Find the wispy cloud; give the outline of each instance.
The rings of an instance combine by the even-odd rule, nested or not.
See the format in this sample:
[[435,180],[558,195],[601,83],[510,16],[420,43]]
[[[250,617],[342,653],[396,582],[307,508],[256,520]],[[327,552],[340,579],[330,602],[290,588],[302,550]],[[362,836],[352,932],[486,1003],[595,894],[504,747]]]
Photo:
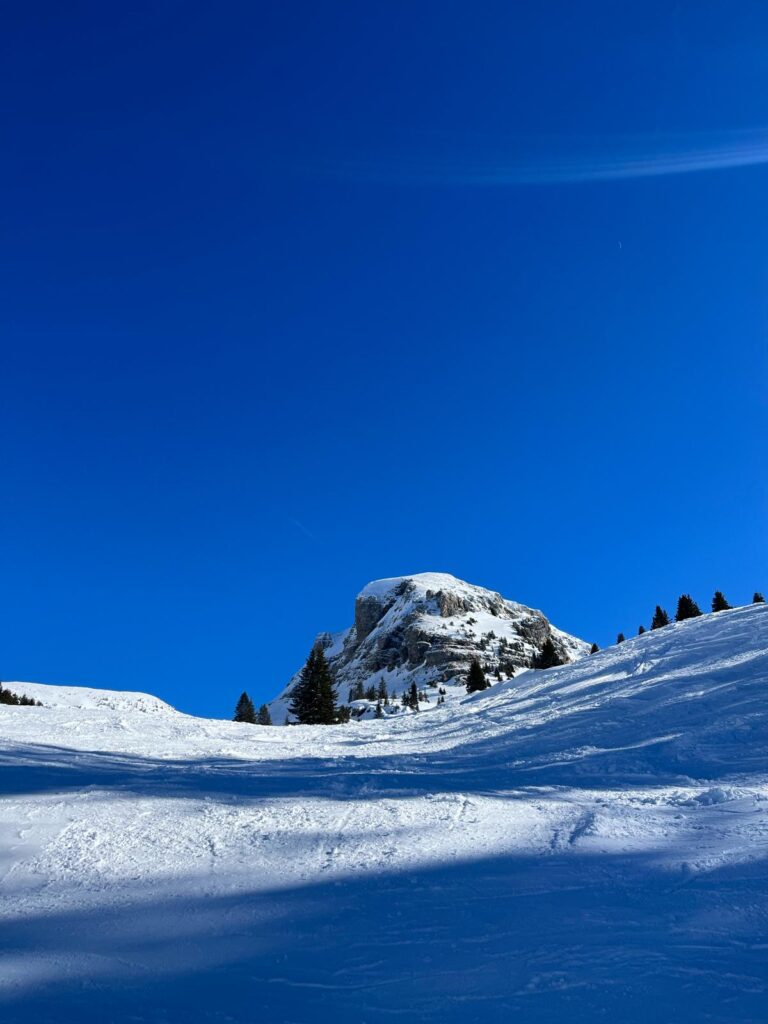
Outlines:
[[289,522],[308,538],[314,541],[316,540],[315,535],[300,521],[293,517],[289,517]]
[[479,186],[538,185],[622,180],[689,173],[768,164],[768,129],[703,134],[623,136],[606,139],[517,139],[513,152],[501,153],[498,144],[491,146],[475,140],[471,153],[446,152],[453,147],[443,145],[440,156],[431,156],[425,152],[395,159],[385,157],[350,160],[325,169],[343,176],[401,183]]

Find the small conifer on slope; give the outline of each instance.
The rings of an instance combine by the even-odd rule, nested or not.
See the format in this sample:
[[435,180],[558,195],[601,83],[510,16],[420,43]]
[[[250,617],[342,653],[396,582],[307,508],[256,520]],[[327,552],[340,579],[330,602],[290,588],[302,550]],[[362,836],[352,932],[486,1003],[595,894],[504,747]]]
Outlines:
[[732,608],[722,592],[718,590],[715,593],[712,600],[712,612],[718,612],[728,610]]
[[684,594],[679,597],[675,620],[679,622],[702,615],[700,608],[689,594]]
[[479,692],[487,688],[491,685],[487,679],[479,662],[477,659],[472,659],[466,680],[466,687],[467,693]]
[[335,688],[327,661],[321,647],[316,645],[312,649],[301,672],[300,678],[293,691],[290,711],[301,724],[334,724],[337,720],[336,696]]
[[236,722],[240,722],[252,724],[256,724],[256,714],[254,705],[247,693],[244,691],[241,695],[237,703],[233,720]]
[[350,702],[365,699],[365,690],[362,681],[357,681],[352,687],[349,692],[348,699]]
[[546,669],[560,665],[562,662],[558,655],[551,638],[547,637],[542,646],[541,653],[534,658],[533,667],[537,669]]
[[262,704],[259,709],[257,717],[257,724],[264,726],[270,726],[273,724],[268,706],[266,704]]
[[662,628],[668,625],[670,621],[668,613],[661,606],[657,605],[654,614],[651,625],[651,629],[655,629]]
[[765,598],[761,592],[755,592],[753,596],[753,604],[761,603],[765,603]]

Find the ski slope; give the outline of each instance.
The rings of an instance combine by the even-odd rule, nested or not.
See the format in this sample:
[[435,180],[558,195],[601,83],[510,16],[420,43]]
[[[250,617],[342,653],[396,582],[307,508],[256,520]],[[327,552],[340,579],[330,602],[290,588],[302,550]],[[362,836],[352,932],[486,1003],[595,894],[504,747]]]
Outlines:
[[559,669],[526,673],[486,691],[412,716],[333,727],[259,727],[186,717],[149,695],[8,683],[45,703],[45,708],[0,707],[0,1019],[6,1024],[115,1024],[380,1022],[647,1021],[764,1022],[768,1012],[768,606],[756,605],[669,626]]

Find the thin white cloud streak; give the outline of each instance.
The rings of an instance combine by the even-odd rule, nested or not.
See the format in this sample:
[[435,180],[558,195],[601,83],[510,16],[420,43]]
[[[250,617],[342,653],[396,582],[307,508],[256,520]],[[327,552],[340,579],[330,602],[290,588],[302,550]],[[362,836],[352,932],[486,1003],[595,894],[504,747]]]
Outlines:
[[317,541],[315,536],[301,521],[291,516],[288,521],[297,529],[308,538],[314,541]]
[[[563,155],[542,152],[540,143],[538,154],[524,153],[514,157],[490,156],[481,160],[476,149],[469,161],[456,157],[432,160],[418,157],[392,162],[385,159],[354,162],[335,168],[336,173],[371,180],[418,184],[485,186],[564,184],[622,180],[720,170],[768,164],[768,129],[703,136],[647,137],[617,137],[611,150],[605,140],[599,149],[596,142],[587,143],[587,153]],[[561,149],[564,140],[557,141]]]

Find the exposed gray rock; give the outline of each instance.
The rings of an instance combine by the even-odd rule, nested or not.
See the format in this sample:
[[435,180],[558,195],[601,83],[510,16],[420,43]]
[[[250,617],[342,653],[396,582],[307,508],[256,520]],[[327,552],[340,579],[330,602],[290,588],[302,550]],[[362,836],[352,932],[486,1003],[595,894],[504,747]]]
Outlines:
[[386,612],[386,606],[378,598],[358,596],[355,606],[355,632],[358,643],[363,641],[371,632]]

